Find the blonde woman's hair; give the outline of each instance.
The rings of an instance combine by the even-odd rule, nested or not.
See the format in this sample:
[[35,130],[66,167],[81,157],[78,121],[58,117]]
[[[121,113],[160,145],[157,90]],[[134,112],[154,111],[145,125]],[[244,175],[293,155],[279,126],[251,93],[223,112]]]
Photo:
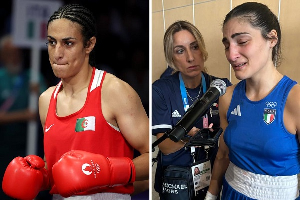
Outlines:
[[[184,30],[186,30],[190,32],[195,38],[198,44],[198,45],[203,57],[204,62],[208,59],[208,54],[206,49],[204,40],[201,33],[200,32],[194,25],[187,21],[180,20],[175,22],[169,26],[165,33],[163,42],[164,46],[164,52],[166,61],[168,64],[173,70],[173,71],[177,71],[177,70],[174,64],[173,56],[174,50],[173,51],[174,47],[173,35],[178,32]],[[207,68],[203,69],[206,71],[205,69]]]

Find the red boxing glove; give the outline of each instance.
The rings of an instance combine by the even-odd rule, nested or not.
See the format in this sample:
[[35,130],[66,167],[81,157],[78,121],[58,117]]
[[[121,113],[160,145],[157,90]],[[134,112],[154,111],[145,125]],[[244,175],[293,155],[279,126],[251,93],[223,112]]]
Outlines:
[[60,195],[67,197],[84,192],[107,186],[112,187],[118,185],[123,185],[135,182],[135,168],[133,163],[131,159],[126,157],[111,158],[105,157],[101,155],[78,150],[74,150],[64,154],[58,162],[53,165],[52,170],[53,179],[57,189]]
[[49,186],[49,179],[47,171],[44,167],[45,165],[43,159],[37,156],[33,155],[29,155],[24,158],[22,157],[17,157],[12,160],[7,167],[3,179],[2,184],[2,188],[5,193],[9,196],[16,199],[29,200],[34,199],[41,190],[46,190]]

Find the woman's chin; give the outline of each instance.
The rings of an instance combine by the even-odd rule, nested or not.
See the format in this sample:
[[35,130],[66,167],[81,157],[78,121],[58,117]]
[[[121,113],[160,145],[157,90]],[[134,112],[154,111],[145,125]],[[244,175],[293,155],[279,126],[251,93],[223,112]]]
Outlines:
[[242,80],[247,79],[247,76],[243,73],[236,71],[235,72],[235,76],[238,80]]

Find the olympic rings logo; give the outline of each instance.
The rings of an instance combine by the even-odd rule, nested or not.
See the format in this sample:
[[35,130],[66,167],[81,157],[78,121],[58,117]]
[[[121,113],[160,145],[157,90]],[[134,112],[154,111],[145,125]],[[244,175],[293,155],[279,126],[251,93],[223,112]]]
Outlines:
[[277,102],[266,102],[266,106],[269,107],[273,108],[277,106]]

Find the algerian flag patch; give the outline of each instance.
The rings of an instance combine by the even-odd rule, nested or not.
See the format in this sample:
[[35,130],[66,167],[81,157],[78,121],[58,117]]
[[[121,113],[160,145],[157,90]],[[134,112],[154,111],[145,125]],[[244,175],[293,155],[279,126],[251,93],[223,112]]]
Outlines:
[[95,116],[90,116],[86,117],[77,119],[76,124],[75,131],[78,132],[86,131],[88,130],[95,131]]

